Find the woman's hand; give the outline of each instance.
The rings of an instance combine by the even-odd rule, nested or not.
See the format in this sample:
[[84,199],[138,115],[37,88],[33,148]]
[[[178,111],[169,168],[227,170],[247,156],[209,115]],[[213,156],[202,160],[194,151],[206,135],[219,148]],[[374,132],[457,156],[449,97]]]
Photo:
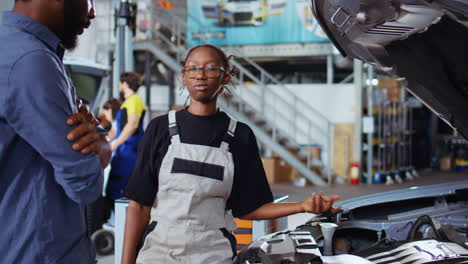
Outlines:
[[318,192],[320,193],[314,193],[307,199],[300,203],[304,212],[312,213],[317,214],[323,213],[329,211],[332,213],[336,213],[341,210],[341,207],[335,208],[333,207],[333,203],[341,198],[337,195],[328,196],[324,196],[322,192]]

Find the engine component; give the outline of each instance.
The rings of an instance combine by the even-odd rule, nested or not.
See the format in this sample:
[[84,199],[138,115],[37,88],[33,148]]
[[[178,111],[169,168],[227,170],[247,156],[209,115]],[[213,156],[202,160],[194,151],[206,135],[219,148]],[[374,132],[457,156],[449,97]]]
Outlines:
[[292,231],[290,232],[280,232],[268,237],[256,241],[251,244],[245,249],[241,251],[234,261],[236,264],[259,263],[268,264],[279,263],[283,264],[292,263],[307,263],[316,264],[323,263],[320,257],[322,255],[314,238],[309,231]]
[[423,239],[436,239],[440,241],[448,241],[447,237],[442,231],[440,223],[435,219],[427,215],[423,215],[416,220],[413,226],[408,235],[408,241],[418,240]]
[[434,240],[421,240],[402,244],[392,249],[382,250],[382,248],[379,249],[380,253],[373,254],[362,256],[370,261],[377,264],[382,263],[426,263],[434,261],[450,260],[451,261],[446,263],[462,263],[468,261],[468,250],[455,243],[449,242],[442,242]]

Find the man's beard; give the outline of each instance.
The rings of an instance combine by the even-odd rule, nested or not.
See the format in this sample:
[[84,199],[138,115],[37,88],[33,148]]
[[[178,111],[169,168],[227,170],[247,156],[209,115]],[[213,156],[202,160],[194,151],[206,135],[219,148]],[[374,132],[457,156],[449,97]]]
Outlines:
[[64,31],[60,36],[62,43],[63,47],[68,50],[72,50],[76,48],[78,41],[78,36],[82,28],[87,28],[90,24],[90,20],[87,21],[80,16],[79,10],[82,10],[82,7],[80,5],[80,0],[65,0],[64,3],[63,16],[64,14]]

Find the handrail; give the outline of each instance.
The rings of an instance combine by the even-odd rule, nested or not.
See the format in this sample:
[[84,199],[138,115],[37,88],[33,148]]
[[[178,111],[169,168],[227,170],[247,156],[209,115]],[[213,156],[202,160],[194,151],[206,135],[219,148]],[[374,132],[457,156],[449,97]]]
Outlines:
[[[243,57],[243,58],[263,74],[273,81],[275,83],[279,85],[286,86],[281,82],[277,79],[277,78],[273,76],[268,72],[264,69],[262,68],[255,62],[251,59],[247,57]],[[288,89],[285,87],[286,92],[294,98],[306,105],[311,109],[320,117],[325,120],[329,123],[331,123],[331,121],[321,113],[313,107],[313,105],[308,104],[306,101],[297,96]]]
[[[279,111],[276,109],[274,109],[276,115],[281,117],[281,119],[286,121],[290,123],[293,123],[294,121],[287,117],[283,112]],[[284,130],[278,127],[274,124],[273,123],[274,128],[281,132],[281,133],[286,134]],[[302,130],[300,131],[304,137],[309,137],[309,134],[306,132]],[[245,90],[249,92],[249,93],[254,95],[257,96],[252,90],[248,89]],[[241,96],[237,95],[237,92],[235,91],[232,92],[235,94],[245,103]],[[317,143],[317,140],[312,138],[313,142],[310,143]],[[294,143],[298,144],[297,141],[297,139],[294,139]],[[316,126],[315,127],[320,131],[320,128]]]
[[[241,65],[236,62],[233,62],[233,65],[237,68],[245,72],[246,75],[257,83],[261,83],[261,81],[256,78],[253,74],[248,71]],[[312,126],[316,127],[320,132],[320,134],[325,135],[326,135],[326,131],[325,131],[315,123],[308,120]],[[287,105],[291,105],[285,98],[281,96],[278,96],[274,98],[276,98],[280,100],[283,103]],[[305,114],[302,112],[297,112],[298,115],[302,117],[307,118]],[[277,112],[281,113],[281,111],[279,111],[275,108],[273,106],[274,111]],[[255,94],[254,94],[257,98],[260,97],[259,95]],[[245,89],[247,90],[250,92],[252,91],[249,89]],[[329,124],[331,123],[327,123],[327,125]],[[293,122],[293,120],[290,121]]]
[[[293,155],[286,150],[281,147],[277,142],[272,141],[270,137],[266,133],[261,130],[254,130],[255,134],[259,137],[260,140],[272,146],[273,150],[278,153],[282,156],[293,166],[301,173],[305,176],[315,184],[321,186],[325,185],[325,182],[319,177],[311,170],[303,164],[298,161]],[[251,128],[255,129],[256,126],[249,120],[244,118],[240,115],[234,111],[228,106],[224,104],[224,108],[226,112],[235,118],[245,123],[251,127]],[[219,102],[222,104],[224,102]]]

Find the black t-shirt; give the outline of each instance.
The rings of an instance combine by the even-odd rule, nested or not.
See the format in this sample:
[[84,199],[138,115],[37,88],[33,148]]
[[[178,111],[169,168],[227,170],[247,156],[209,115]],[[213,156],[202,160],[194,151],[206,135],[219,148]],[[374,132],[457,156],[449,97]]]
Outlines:
[[[238,122],[233,140],[230,144],[229,149],[233,156],[234,168],[234,179],[231,193],[226,205],[228,209],[232,210],[234,216],[238,217],[248,214],[265,204],[273,201],[273,197],[267,181],[254,133],[247,125]],[[135,168],[126,188],[126,197],[143,205],[151,206],[155,199],[158,188],[158,181],[159,169],[166,154],[171,141],[168,129],[168,115],[163,115],[152,120],[148,126],[139,147]],[[176,119],[179,129],[180,139],[182,143],[219,147],[228,128],[230,119],[224,112],[218,111],[214,116],[197,116],[190,113],[186,108],[176,113]]]

